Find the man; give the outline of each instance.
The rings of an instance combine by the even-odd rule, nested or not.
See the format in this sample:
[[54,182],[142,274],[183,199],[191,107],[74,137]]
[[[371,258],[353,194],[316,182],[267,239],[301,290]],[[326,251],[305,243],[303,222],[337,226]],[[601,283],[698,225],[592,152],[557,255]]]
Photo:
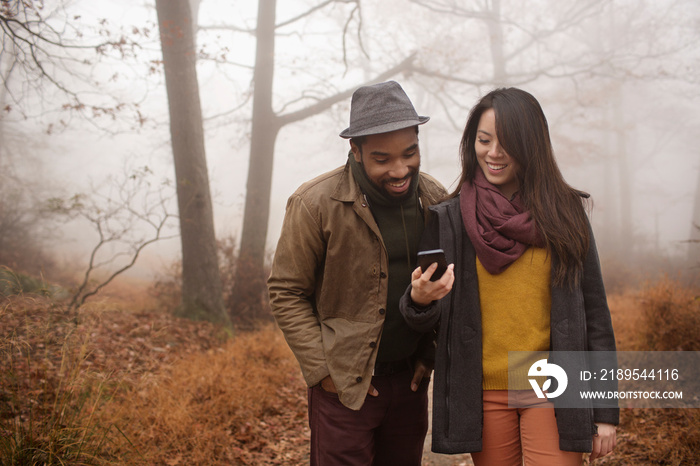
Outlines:
[[358,88],[352,96],[350,126],[339,135],[351,141],[347,164],[304,184],[290,197],[268,284],[272,311],[299,363],[309,388],[308,393],[312,465],[420,465],[427,426],[427,392],[434,348],[432,334],[421,334],[409,329],[399,312],[399,299],[409,284],[428,206],[438,202],[445,193],[444,188],[433,178],[419,172],[418,126],[428,121],[430,117],[419,116],[401,86],[394,81]]

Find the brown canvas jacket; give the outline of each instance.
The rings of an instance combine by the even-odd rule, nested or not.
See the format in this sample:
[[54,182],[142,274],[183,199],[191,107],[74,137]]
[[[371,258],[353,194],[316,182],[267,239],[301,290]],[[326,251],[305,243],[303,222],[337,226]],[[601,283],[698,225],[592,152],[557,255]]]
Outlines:
[[[338,390],[340,402],[356,411],[362,406],[370,383],[384,320],[388,287],[388,256],[378,227],[348,164],[303,184],[288,200],[285,216],[268,283],[272,312],[299,364],[306,382],[311,388],[330,374]],[[437,203],[446,191],[433,177],[420,173],[418,191],[424,213],[428,213],[427,207]]]

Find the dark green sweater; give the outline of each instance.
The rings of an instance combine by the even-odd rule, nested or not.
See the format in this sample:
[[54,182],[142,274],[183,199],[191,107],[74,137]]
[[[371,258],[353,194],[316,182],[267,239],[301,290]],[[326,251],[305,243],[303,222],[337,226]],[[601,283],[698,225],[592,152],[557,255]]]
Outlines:
[[424,228],[423,217],[418,199],[417,188],[417,174],[412,182],[408,199],[400,201],[384,194],[369,180],[363,168],[350,155],[349,159],[354,176],[365,195],[381,234],[388,256],[388,283],[387,312],[378,351],[377,362],[395,361],[412,356],[416,350],[420,339],[423,334],[409,328],[399,310],[399,301],[411,280],[411,274],[416,265],[417,248]]

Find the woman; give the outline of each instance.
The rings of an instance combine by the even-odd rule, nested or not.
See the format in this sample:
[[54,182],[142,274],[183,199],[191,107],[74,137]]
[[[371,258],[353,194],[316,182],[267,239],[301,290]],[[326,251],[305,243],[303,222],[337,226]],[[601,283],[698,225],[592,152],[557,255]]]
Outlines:
[[591,460],[608,454],[615,447],[615,426],[619,420],[618,407],[555,408],[551,401],[538,399],[524,378],[510,396],[527,400],[524,406],[509,408],[509,376],[512,382],[529,367],[508,367],[508,351],[615,351],[615,341],[595,244],[584,207],[588,195],[571,188],[562,177],[553,154],[546,117],[535,97],[517,88],[496,89],[481,99],[470,113],[460,146],[462,172],[459,186],[447,201],[429,209],[434,213],[422,239],[421,249],[444,248],[450,267],[440,280],[430,281],[435,264],[423,272],[418,268],[412,273],[412,283],[401,301],[401,310],[409,325],[420,331],[438,327],[438,343],[434,381],[433,424],[433,451],[444,453],[471,453],[476,465],[511,465],[532,464],[581,465],[583,452],[591,452]]

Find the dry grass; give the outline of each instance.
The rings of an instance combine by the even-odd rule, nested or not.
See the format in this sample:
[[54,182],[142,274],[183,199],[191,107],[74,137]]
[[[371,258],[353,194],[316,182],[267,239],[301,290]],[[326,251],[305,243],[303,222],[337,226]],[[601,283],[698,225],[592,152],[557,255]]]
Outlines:
[[[698,290],[685,287],[668,279],[648,284],[642,291],[613,295],[608,298],[619,351],[675,351],[679,350],[700,351],[700,303]],[[612,455],[596,462],[597,464],[614,465],[700,465],[700,414],[698,409],[657,409],[621,409],[621,422],[618,428],[618,445]]]
[[[106,418],[118,420],[123,426],[123,431],[143,457],[130,456],[133,464],[303,464],[298,450],[291,449],[294,439],[284,440],[290,428],[305,429],[303,384],[296,375],[298,368],[280,333],[271,326],[257,332],[239,335],[221,347],[189,356],[162,373],[142,380],[120,400]],[[119,456],[130,453],[131,446],[123,442],[115,453]],[[290,402],[298,407],[290,415],[286,405]],[[278,444],[272,440],[281,439]]]
[[639,330],[645,325],[643,312],[641,312],[638,293],[628,290],[619,294],[608,295],[608,302],[610,309],[613,326],[615,333],[617,349],[621,351],[642,351],[647,348]]
[[0,313],[0,424],[0,465],[43,464],[100,464],[101,445],[113,434],[111,425],[100,425],[93,415],[109,400],[104,377],[88,368],[87,362],[89,350],[88,335],[80,330],[78,326],[45,298],[14,298],[2,302]]
[[[272,326],[231,337],[211,324],[175,318],[149,301],[143,288],[125,282],[92,302],[77,315],[66,315],[45,297],[17,297],[0,301],[0,465],[34,464],[225,465],[296,465],[307,464],[309,434],[307,425],[305,387],[296,363],[279,331]],[[696,350],[700,331],[697,291],[664,279],[639,291],[610,295],[609,300],[619,351],[671,350]],[[622,409],[615,453],[595,463],[608,465],[653,464],[668,465],[700,464],[700,417],[695,409]],[[10,450],[23,454],[11,459]]]
[[0,301],[0,465],[47,464],[212,464],[304,464],[308,441],[304,385],[299,370],[279,331],[270,326],[249,334],[238,334],[231,338],[210,323],[182,320],[160,311],[150,311],[129,292],[121,299],[117,288],[113,297],[96,299],[76,315],[68,315],[43,297],[15,297]]
[[598,464],[624,466],[631,465],[664,465],[675,466],[696,465],[700,464],[700,418],[696,409],[656,409],[621,409],[621,422],[618,428],[617,440],[618,444],[613,454],[595,463]]
[[640,296],[644,319],[643,333],[648,351],[700,351],[700,292],[680,285],[666,278],[656,283],[646,287]]

